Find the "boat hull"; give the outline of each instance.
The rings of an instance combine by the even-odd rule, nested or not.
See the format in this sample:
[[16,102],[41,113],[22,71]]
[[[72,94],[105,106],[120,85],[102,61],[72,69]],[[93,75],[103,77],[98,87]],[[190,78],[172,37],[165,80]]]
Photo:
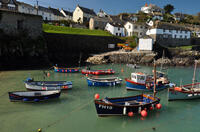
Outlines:
[[[52,94],[40,96],[21,96],[14,93],[16,92],[9,92],[8,95],[9,93],[9,98],[11,102],[21,101],[24,102],[36,102],[43,101],[51,99],[55,99],[60,97],[61,92],[56,92]],[[36,91],[39,92],[41,91]]]
[[116,81],[110,81],[106,82],[96,81],[89,79],[87,79],[88,86],[114,86],[122,84],[121,83],[121,81],[120,80]]
[[80,71],[79,68],[64,68],[54,67],[54,71],[56,72],[63,73],[76,73]]
[[[144,91],[153,91],[154,87],[153,84],[149,86],[147,86],[144,84],[142,84],[136,83],[128,79],[124,79],[126,80],[126,89],[129,90]],[[168,88],[168,85],[161,84],[157,85],[156,83],[156,90],[159,91],[157,90],[162,90]]]
[[176,91],[172,89],[169,89],[168,92],[168,99],[169,101],[180,100],[185,100],[196,99],[200,99],[200,92],[186,92]]
[[106,70],[88,70],[84,69],[80,72],[83,74],[87,74],[96,75],[108,75],[113,74],[116,72],[110,69]]
[[30,81],[25,81],[25,87],[29,90],[39,90],[43,91],[52,90],[67,90],[72,89],[72,82],[59,81],[54,83],[53,82],[43,81],[39,82],[41,81],[34,81],[28,82]]
[[[95,102],[95,105],[98,116],[127,116],[129,112],[133,112],[135,114],[140,114],[141,111],[145,109],[145,110],[150,111],[152,106],[154,108],[160,101],[160,99],[156,99],[156,100],[150,103],[143,104],[127,105],[123,104],[125,105],[108,104],[110,103],[101,102],[97,100],[93,101]],[[137,97],[138,96],[134,97],[137,98]]]

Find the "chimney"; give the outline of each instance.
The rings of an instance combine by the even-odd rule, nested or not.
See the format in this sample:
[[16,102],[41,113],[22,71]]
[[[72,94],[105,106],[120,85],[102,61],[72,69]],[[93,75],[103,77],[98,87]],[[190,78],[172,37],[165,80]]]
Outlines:
[[148,5],[149,4],[145,3],[145,7],[148,7]]

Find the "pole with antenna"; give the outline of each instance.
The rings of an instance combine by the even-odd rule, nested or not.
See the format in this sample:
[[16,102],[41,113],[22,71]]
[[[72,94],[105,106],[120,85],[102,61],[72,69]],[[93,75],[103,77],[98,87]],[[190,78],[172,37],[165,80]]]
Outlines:
[[196,73],[197,61],[195,59],[195,64],[193,76],[192,83],[192,91],[193,89],[193,85],[194,87]]
[[156,64],[154,59],[154,91],[153,89],[154,93],[153,95],[155,98],[156,92]]
[[37,5],[36,3],[37,14],[38,16],[38,7],[39,9],[38,4],[38,0],[36,0]]

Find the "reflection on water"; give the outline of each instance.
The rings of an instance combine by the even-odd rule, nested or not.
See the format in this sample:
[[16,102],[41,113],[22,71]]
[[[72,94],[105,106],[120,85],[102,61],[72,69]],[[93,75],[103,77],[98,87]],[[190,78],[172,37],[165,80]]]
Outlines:
[[[127,91],[125,88],[125,83],[124,79],[130,76],[131,72],[144,72],[152,75],[152,67],[140,67],[140,69],[134,69],[122,64],[117,64],[113,65],[100,65],[92,66],[91,69],[106,69],[111,68],[116,71],[116,74],[110,76],[120,76],[123,80],[122,85],[114,87],[88,87],[87,85],[85,76],[80,73],[68,74],[70,73],[58,73],[50,72],[50,76],[44,80],[65,80],[73,82],[73,89],[68,91],[63,91],[59,99],[35,103],[9,102],[7,91],[15,91],[26,90],[22,81],[29,77],[34,77],[35,80],[43,80],[43,72],[39,70],[15,71],[0,72],[0,132],[14,132],[18,131],[23,132],[28,132],[35,131],[41,127],[43,131],[54,132],[62,131],[85,132],[89,132],[116,131],[114,132],[131,131],[142,132],[146,131],[150,132],[155,130],[160,132],[177,131],[198,131],[200,117],[195,115],[200,109],[200,104],[199,100],[181,101],[167,102],[167,90],[159,91],[157,95],[159,98],[160,96],[163,109],[152,112],[148,112],[147,118],[141,119],[140,115],[136,115],[132,118],[128,117],[97,117],[96,111],[93,101],[95,92],[100,94],[100,98],[111,97],[130,96],[139,94],[142,92],[132,91]],[[191,83],[193,74],[193,68],[180,68],[169,67],[166,71],[171,82],[178,84],[176,85]],[[196,77],[198,81],[200,74],[198,68]]]

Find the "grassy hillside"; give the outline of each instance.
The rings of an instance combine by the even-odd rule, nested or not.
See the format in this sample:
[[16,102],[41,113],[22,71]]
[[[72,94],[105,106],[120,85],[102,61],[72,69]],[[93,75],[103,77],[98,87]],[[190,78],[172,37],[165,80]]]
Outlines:
[[83,35],[87,35],[102,36],[112,36],[111,34],[105,31],[101,30],[90,30],[88,29],[74,28],[69,27],[57,26],[47,24],[43,24],[43,31],[49,33],[55,33],[68,34],[72,34]]

